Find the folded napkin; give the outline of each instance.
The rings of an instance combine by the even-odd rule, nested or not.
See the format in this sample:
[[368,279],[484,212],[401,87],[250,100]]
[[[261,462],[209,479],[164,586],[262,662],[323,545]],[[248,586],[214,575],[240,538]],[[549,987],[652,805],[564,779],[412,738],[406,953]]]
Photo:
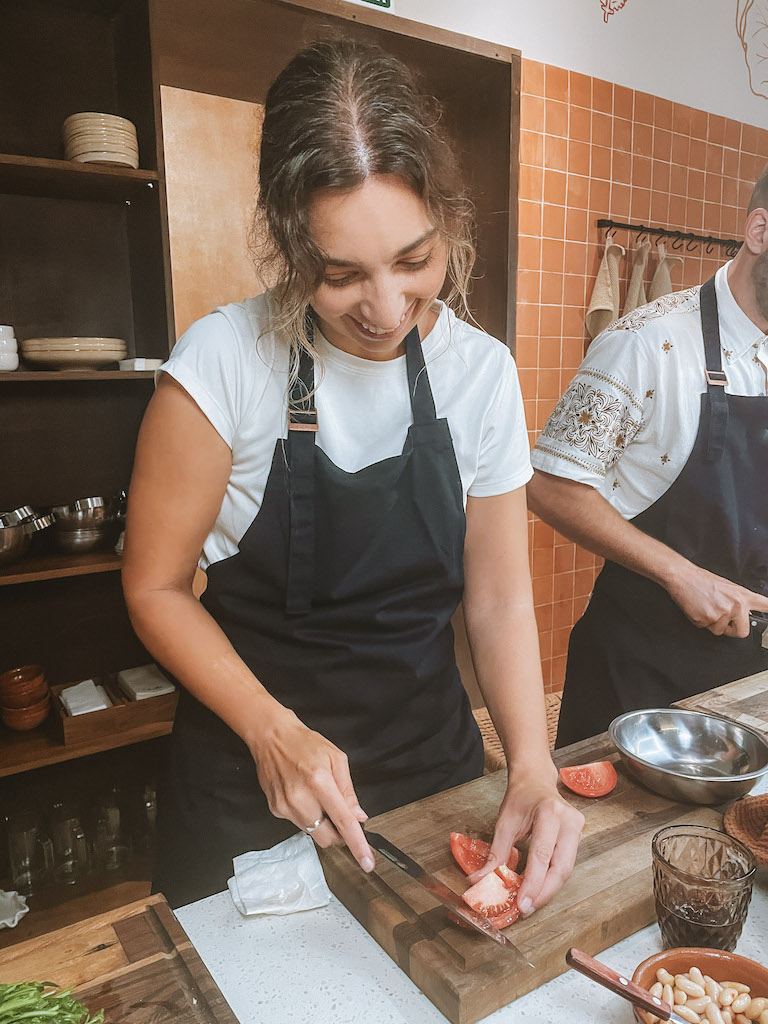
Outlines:
[[267,914],[286,915],[294,912],[314,909],[328,905],[331,895],[325,880],[314,843],[308,835],[300,833],[265,851],[250,851],[233,859],[234,876],[227,881],[234,904],[242,915]]
[[102,688],[96,686],[93,680],[89,679],[60,691],[60,698],[63,705],[71,716],[105,709],[111,705]]

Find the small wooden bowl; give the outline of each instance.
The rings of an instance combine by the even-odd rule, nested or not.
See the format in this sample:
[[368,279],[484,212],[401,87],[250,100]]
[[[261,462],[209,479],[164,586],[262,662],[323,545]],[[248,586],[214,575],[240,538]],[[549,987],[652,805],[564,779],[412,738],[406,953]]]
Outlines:
[[43,700],[24,708],[10,708],[4,707],[0,708],[0,714],[5,725],[16,731],[27,731],[35,728],[44,722],[50,712],[51,696],[48,692]]
[[[663,967],[672,975],[687,973],[692,966],[698,967],[704,975],[708,975],[716,981],[735,981],[749,986],[753,997],[768,997],[768,967],[734,953],[711,948],[679,947],[663,951],[648,958],[636,968],[632,980],[648,991],[657,980],[656,971]],[[642,1024],[649,1024],[648,1013],[635,1007],[635,1018]]]
[[48,694],[48,687],[42,667],[38,665],[26,665],[9,670],[0,675],[0,707],[15,708],[20,708],[38,703]]

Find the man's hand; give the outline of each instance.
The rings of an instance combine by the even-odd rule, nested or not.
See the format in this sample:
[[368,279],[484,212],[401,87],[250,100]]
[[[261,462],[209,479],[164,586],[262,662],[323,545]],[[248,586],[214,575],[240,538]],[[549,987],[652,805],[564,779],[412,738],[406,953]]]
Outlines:
[[750,610],[768,612],[768,598],[740,586],[686,560],[681,559],[670,581],[664,583],[665,588],[687,617],[695,626],[709,630],[715,635],[742,638],[748,637],[750,632]]

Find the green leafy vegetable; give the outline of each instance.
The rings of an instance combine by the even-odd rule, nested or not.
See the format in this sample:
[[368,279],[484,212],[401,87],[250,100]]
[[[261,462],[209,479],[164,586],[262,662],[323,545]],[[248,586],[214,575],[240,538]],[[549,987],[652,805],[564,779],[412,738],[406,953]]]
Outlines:
[[102,1024],[104,1017],[103,1009],[91,1018],[88,1008],[71,996],[71,990],[57,990],[58,986],[49,982],[22,982],[13,984],[0,983],[0,1024],[63,1024]]

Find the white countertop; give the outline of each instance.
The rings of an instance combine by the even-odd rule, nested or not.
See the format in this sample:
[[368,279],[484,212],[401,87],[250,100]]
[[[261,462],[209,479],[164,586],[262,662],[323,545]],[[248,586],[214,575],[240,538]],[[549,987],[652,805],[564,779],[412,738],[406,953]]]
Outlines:
[[[335,898],[323,909],[293,915],[243,917],[235,908],[227,891],[179,909],[176,914],[241,1024],[287,1024],[310,1021],[315,1024],[446,1024],[443,1016]],[[570,971],[485,1018],[487,1024],[560,1024],[594,1024],[601,1021],[631,1024],[633,1017],[630,1005],[574,972]],[[748,918],[736,952],[762,962],[768,961],[768,868],[758,868]],[[597,955],[613,968],[631,975],[638,963],[661,948],[659,929],[654,924]],[[753,794],[768,791],[768,780],[754,790]]]

